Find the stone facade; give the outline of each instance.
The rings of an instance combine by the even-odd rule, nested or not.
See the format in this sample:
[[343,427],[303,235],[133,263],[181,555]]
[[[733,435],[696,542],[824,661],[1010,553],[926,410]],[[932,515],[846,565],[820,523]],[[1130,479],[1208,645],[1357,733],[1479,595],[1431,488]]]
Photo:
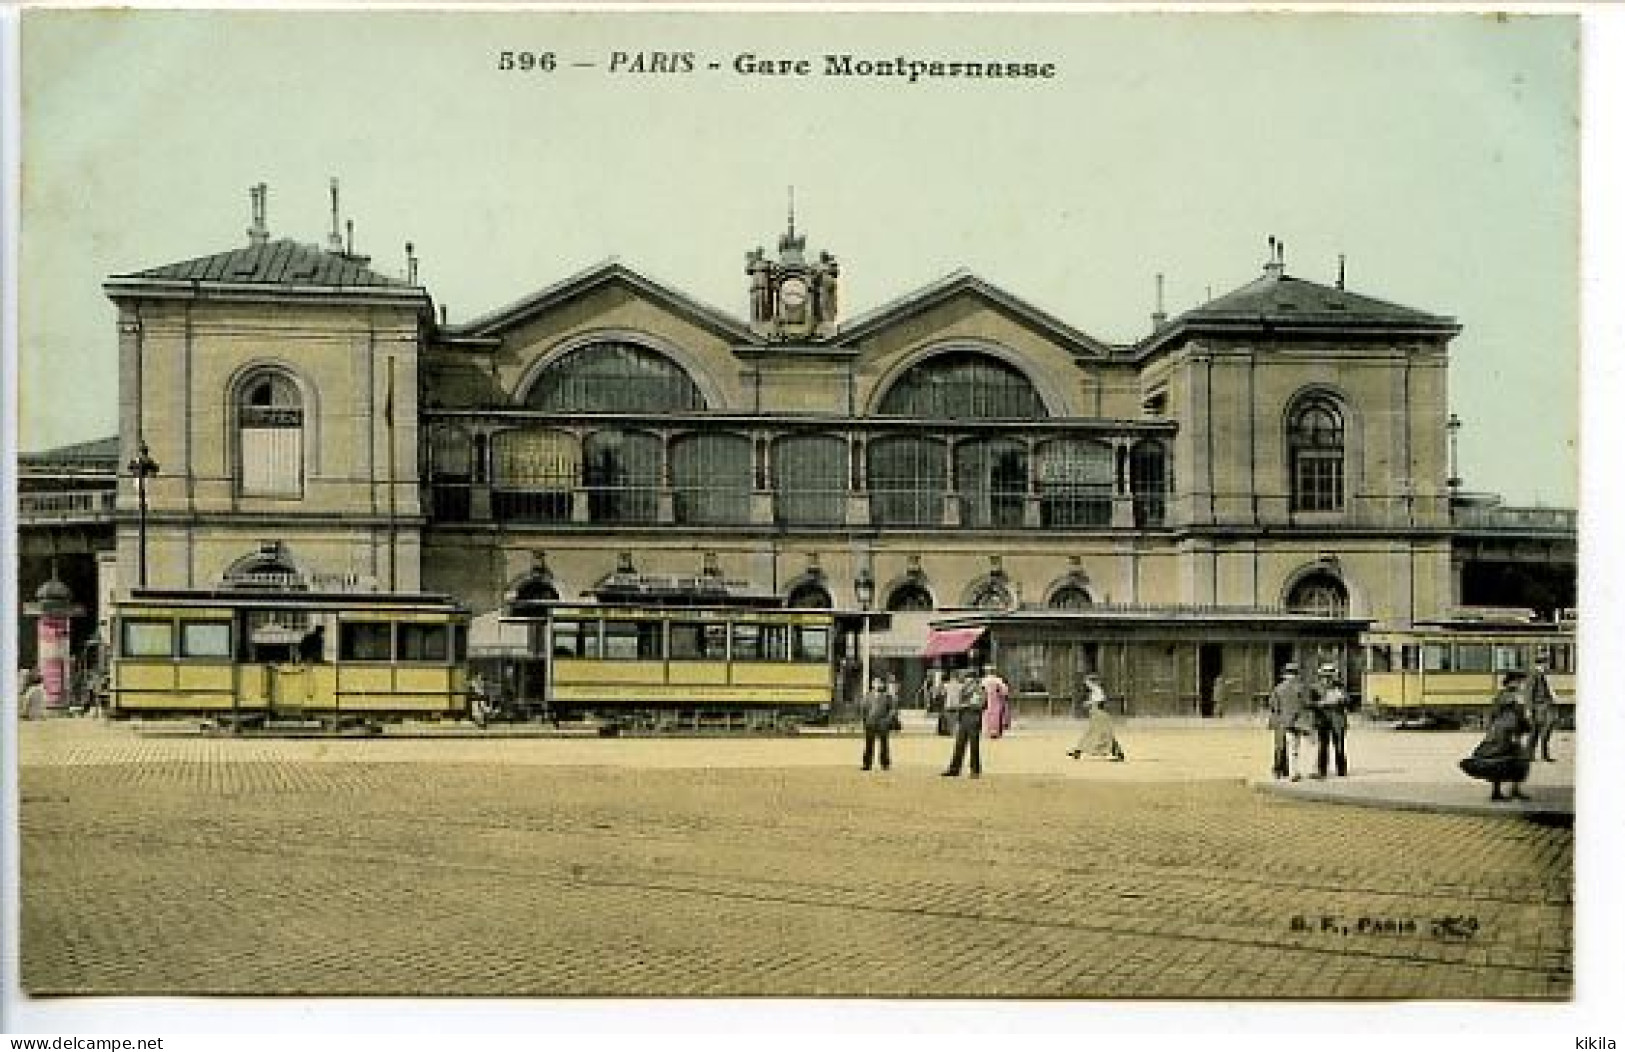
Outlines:
[[[105,289],[118,306],[123,461],[145,440],[160,471],[146,483],[147,580],[155,586],[214,587],[236,575],[282,574],[349,587],[450,592],[485,613],[526,594],[576,599],[622,574],[719,579],[736,591],[858,609],[857,581],[873,581],[877,609],[1035,609],[1066,605],[1308,609],[1399,626],[1444,614],[1453,601],[1447,447],[1447,346],[1460,327],[1446,319],[1289,276],[1273,254],[1257,281],[1170,320],[1133,345],[1107,344],[969,274],[955,275],[854,320],[837,317],[836,283],[852,279],[827,252],[810,261],[793,229],[775,261],[759,251],[745,259],[741,318],[705,306],[618,263],[597,267],[463,325],[439,323],[427,289],[376,275],[359,256],[255,235],[247,248],[110,279]],[[139,526],[137,483],[120,479],[119,563],[136,566]]]

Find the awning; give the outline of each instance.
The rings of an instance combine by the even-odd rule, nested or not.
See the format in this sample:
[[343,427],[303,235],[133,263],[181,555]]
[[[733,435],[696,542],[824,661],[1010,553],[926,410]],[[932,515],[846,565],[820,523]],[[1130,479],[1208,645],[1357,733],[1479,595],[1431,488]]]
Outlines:
[[963,654],[971,649],[984,633],[985,629],[979,627],[943,630],[933,629],[929,633],[922,656],[928,659],[938,657]]

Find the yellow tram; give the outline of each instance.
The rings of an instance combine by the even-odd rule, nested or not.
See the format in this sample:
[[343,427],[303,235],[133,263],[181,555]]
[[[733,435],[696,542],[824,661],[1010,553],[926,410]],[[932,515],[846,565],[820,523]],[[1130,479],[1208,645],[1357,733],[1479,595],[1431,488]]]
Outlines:
[[1478,723],[1487,714],[1504,674],[1513,670],[1529,673],[1538,657],[1546,659],[1549,684],[1556,696],[1560,721],[1571,724],[1574,712],[1577,659],[1573,621],[1538,622],[1531,619],[1513,620],[1460,619],[1419,625],[1408,631],[1369,632],[1364,638],[1363,703],[1379,719],[1453,724]]
[[290,592],[138,590],[129,598],[114,604],[108,714],[117,717],[203,716],[236,728],[292,721],[331,727],[405,719],[457,718],[467,714],[467,610],[447,597],[431,595]]
[[831,611],[732,607],[728,606],[549,605],[534,607],[528,615],[504,617],[499,624],[500,645],[475,652],[474,663],[481,680],[480,693],[493,699],[493,708],[512,716],[543,716],[556,720],[592,719],[616,729],[662,731],[693,729],[768,731],[827,721],[836,691],[837,616]]

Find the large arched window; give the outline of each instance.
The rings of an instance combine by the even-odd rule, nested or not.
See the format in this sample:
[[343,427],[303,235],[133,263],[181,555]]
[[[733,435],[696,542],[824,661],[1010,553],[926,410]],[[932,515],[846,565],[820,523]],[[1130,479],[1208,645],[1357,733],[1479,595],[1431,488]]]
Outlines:
[[734,434],[701,434],[682,437],[671,445],[671,459],[675,520],[681,523],[723,525],[749,523],[753,450],[750,439]]
[[702,393],[684,369],[663,354],[635,344],[609,341],[587,344],[564,355],[544,370],[527,393],[528,408],[561,412],[681,412],[706,408]]
[[1310,394],[1298,400],[1289,414],[1287,435],[1290,466],[1293,510],[1313,512],[1341,511],[1344,505],[1345,431],[1343,414],[1335,401],[1324,394]]
[[850,467],[847,442],[837,437],[824,435],[797,435],[779,439],[772,447],[772,465],[775,493],[775,521],[782,525],[839,525],[845,523],[847,490]]
[[976,583],[968,592],[968,605],[974,608],[985,609],[1006,610],[1015,607],[1015,598],[1007,579],[1001,575],[989,575]]
[[1289,610],[1296,612],[1342,617],[1348,614],[1349,597],[1346,585],[1335,575],[1327,571],[1317,570],[1304,576],[1293,585],[1287,597],[1286,605]]
[[962,524],[967,527],[1015,528],[1023,525],[1028,484],[1028,460],[1026,448],[1022,443],[1008,439],[978,439],[961,443],[956,450],[956,488],[961,499]]
[[297,497],[303,494],[305,412],[300,389],[291,377],[282,371],[266,369],[252,374],[239,386],[236,406],[239,493],[250,496]]
[[909,436],[890,436],[876,439],[869,444],[869,465],[868,478],[873,523],[878,526],[941,526],[945,491],[946,446],[940,441]]
[[608,430],[594,433],[585,441],[583,473],[588,500],[590,522],[606,524],[651,524],[657,521],[662,471],[662,450],[659,438],[643,432]]
[[1039,451],[1038,484],[1042,525],[1046,527],[1097,527],[1110,525],[1114,478],[1112,448],[1105,443],[1084,439],[1062,439],[1046,443]]
[[571,521],[573,491],[581,482],[581,446],[575,436],[565,432],[547,429],[516,429],[498,433],[491,443],[492,511],[499,521],[558,523]]
[[909,368],[887,391],[879,403],[878,414],[884,415],[940,419],[1029,419],[1047,416],[1044,404],[1029,379],[1018,369],[990,355],[964,350],[939,353]]
[[1152,438],[1135,443],[1130,452],[1129,466],[1135,525],[1139,527],[1161,526],[1165,522],[1168,473],[1166,451],[1162,443]]

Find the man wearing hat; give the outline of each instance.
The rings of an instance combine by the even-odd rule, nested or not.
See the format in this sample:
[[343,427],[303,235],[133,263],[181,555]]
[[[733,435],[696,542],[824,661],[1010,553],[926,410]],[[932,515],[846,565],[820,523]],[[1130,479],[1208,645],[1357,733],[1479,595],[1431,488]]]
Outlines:
[[1337,666],[1327,662],[1319,667],[1319,716],[1317,754],[1317,774],[1324,779],[1328,773],[1328,751],[1335,751],[1337,776],[1347,776],[1347,762],[1345,750],[1347,723],[1348,696],[1341,684]]
[[1533,672],[1526,682],[1529,716],[1533,726],[1527,746],[1531,760],[1538,758],[1546,762],[1552,762],[1551,749],[1551,738],[1557,723],[1556,699],[1548,680],[1548,656],[1543,652],[1537,652]]
[[1303,774],[1300,756],[1302,737],[1315,728],[1316,720],[1310,688],[1301,681],[1298,663],[1290,662],[1283,666],[1280,680],[1270,694],[1270,726],[1274,732],[1274,755],[1273,773],[1276,778],[1289,777],[1294,781],[1300,780]]

